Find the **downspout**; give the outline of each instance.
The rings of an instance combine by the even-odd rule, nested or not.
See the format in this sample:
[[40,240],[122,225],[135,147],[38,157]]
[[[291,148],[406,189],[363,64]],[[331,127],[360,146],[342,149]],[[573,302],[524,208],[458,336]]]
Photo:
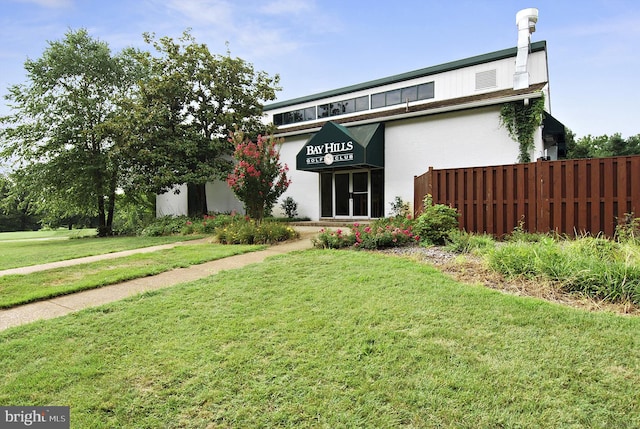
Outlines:
[[516,23],[518,27],[518,36],[517,53],[515,69],[513,90],[529,88],[529,74],[527,70],[528,58],[530,47],[530,36],[535,30],[535,25],[538,19],[538,9],[534,8],[520,10],[516,15]]

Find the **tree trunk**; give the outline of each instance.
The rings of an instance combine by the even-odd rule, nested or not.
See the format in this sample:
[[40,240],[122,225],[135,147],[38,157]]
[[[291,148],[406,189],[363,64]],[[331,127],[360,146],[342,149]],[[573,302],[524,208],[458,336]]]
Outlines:
[[96,193],[98,213],[98,227],[97,232],[99,237],[105,237],[111,235],[111,230],[107,225],[105,209],[105,201],[103,176],[99,172],[95,174]]
[[117,175],[114,173],[111,178],[109,186],[109,192],[107,208],[107,212],[106,227],[109,231],[109,235],[113,235],[113,224],[115,209],[116,197],[116,193]]
[[97,196],[98,210],[98,237],[105,237],[111,234],[108,228],[106,222],[104,195],[101,194]]
[[191,217],[199,217],[208,214],[208,209],[207,205],[205,188],[205,184],[188,184],[188,215]]

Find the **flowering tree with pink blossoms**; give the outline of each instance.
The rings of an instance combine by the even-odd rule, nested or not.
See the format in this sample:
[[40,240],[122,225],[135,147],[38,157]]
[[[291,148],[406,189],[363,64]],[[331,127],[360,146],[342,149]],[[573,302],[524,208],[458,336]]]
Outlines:
[[287,164],[281,165],[280,161],[279,146],[283,143],[272,135],[265,137],[259,135],[255,142],[245,137],[243,132],[237,130],[230,135],[229,141],[234,144],[235,149],[234,154],[235,166],[233,172],[228,175],[227,182],[239,200],[244,203],[247,215],[259,222],[264,218],[265,213],[269,212],[278,199],[288,188],[291,183],[287,176],[288,168]]

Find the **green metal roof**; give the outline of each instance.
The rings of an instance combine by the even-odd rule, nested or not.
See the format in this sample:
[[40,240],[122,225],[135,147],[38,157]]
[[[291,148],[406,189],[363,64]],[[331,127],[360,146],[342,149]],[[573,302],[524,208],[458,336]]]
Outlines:
[[[276,109],[349,93],[404,81],[472,66],[517,56],[517,47],[498,51],[438,65],[408,72],[337,89],[274,103],[263,106],[265,111]],[[530,48],[531,52],[546,51],[546,41],[532,42]]]

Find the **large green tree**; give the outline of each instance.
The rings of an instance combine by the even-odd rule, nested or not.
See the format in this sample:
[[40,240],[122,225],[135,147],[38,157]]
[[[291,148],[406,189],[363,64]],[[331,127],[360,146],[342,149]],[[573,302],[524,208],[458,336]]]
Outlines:
[[592,158],[616,156],[624,156],[640,154],[640,134],[624,139],[619,132],[610,136],[606,135],[597,136],[587,135],[576,140],[572,132],[573,138],[568,141],[568,158]]
[[116,192],[120,182],[122,170],[121,146],[126,134],[115,125],[121,100],[128,98],[135,79],[135,65],[129,51],[114,56],[106,43],[92,38],[85,29],[68,32],[62,40],[51,42],[39,59],[26,61],[24,65],[27,75],[26,83],[10,86],[7,98],[12,108],[12,115],[1,119],[5,126],[0,135],[1,155],[15,162],[14,168],[21,187],[28,191],[37,208],[42,212],[63,217],[81,215],[98,217],[99,235],[109,235],[112,231]]
[[254,70],[253,65],[239,58],[212,54],[206,45],[197,43],[189,32],[185,32],[177,42],[168,37],[157,39],[153,35],[145,34],[145,39],[155,50],[156,55],[145,53],[140,55],[139,61],[150,73],[150,77],[140,83],[140,94],[131,107],[131,123],[135,124],[134,138],[130,140],[131,162],[130,185],[159,193],[170,192],[176,184],[188,184],[189,214],[196,215],[208,213],[204,186],[209,181],[225,179],[232,167],[233,146],[228,140],[229,133],[236,128],[254,136],[265,129],[261,121],[263,102],[275,99],[280,76],[271,77],[264,72]]
[[0,232],[9,231],[14,231],[35,230],[39,228],[39,218],[33,215],[31,210],[29,197],[16,183],[11,177],[0,174]]

